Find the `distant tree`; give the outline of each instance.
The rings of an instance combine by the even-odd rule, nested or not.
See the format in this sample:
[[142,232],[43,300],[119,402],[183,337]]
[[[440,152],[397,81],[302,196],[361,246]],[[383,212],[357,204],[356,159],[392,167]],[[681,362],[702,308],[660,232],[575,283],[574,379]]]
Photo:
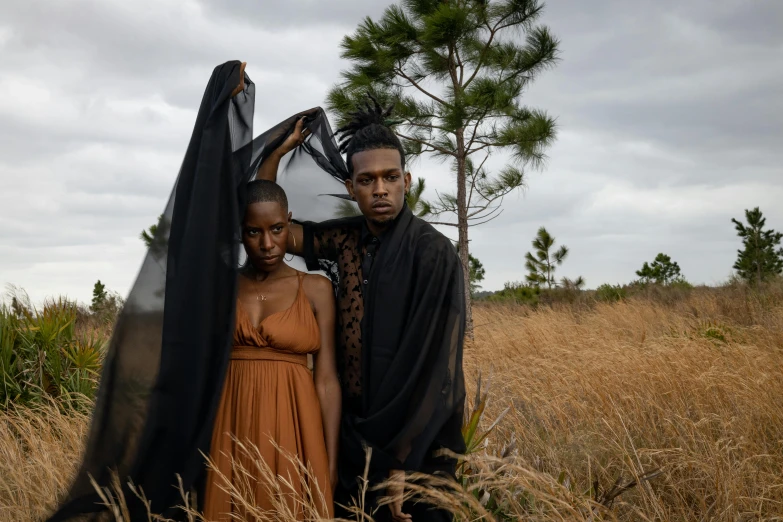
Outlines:
[[564,244],[557,250],[553,252],[555,238],[549,234],[545,227],[541,227],[538,231],[536,237],[531,243],[535,250],[535,256],[532,252],[527,252],[525,257],[526,261],[525,266],[529,273],[526,277],[527,282],[534,286],[539,286],[547,285],[550,289],[557,285],[554,274],[557,266],[561,266],[570,251]]
[[642,283],[652,283],[664,285],[668,285],[673,282],[683,280],[678,263],[672,261],[670,257],[660,252],[652,263],[645,262],[642,268],[635,273],[639,276]]
[[168,242],[168,238],[170,227],[170,222],[164,215],[160,215],[156,224],[151,225],[148,230],[143,230],[139,237],[145,244],[156,261],[160,264],[167,252]]
[[431,205],[426,201],[422,199],[422,195],[425,189],[425,181],[423,178],[419,178],[414,182],[412,184],[410,190],[406,196],[406,200],[409,207],[414,214],[419,217],[422,218],[431,214],[432,210]]
[[561,280],[561,287],[567,290],[573,290],[578,291],[583,289],[586,283],[585,282],[584,277],[580,276],[575,279],[570,279],[564,276]]
[[151,225],[149,228],[142,231],[139,237],[145,244],[149,249],[152,245],[154,240],[158,232],[159,225],[163,218],[162,214],[158,219],[158,223]]
[[738,234],[742,239],[743,249],[738,251],[738,257],[733,267],[742,279],[759,284],[770,277],[783,273],[783,248],[775,248],[780,245],[783,234],[770,229],[764,230],[766,222],[758,206],[752,210],[745,210],[745,216],[749,226],[746,226],[737,220],[732,219]]
[[106,303],[107,297],[107,293],[104,283],[103,285],[99,279],[94,286],[93,292],[92,303],[90,308],[93,313],[97,313],[104,309]]
[[485,274],[485,270],[481,262],[477,258],[472,255],[469,255],[470,273],[469,277],[470,279],[470,291],[472,295],[475,295],[481,288],[480,282],[484,280]]
[[[485,270],[480,260],[472,255],[469,255],[469,270],[470,292],[473,297],[481,288],[480,282],[484,280],[485,276]],[[455,244],[458,254],[460,249],[459,244],[455,242]]]

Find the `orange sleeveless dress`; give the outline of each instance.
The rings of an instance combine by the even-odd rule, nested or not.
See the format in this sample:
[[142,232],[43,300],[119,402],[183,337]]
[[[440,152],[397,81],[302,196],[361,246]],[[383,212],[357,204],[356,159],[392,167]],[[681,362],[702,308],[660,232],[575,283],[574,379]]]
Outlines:
[[[259,473],[251,458],[242,452],[232,436],[240,442],[250,442],[256,446],[265,463],[278,478],[291,484],[281,486],[288,505],[301,521],[305,517],[295,499],[305,499],[305,488],[312,491],[321,516],[333,517],[333,505],[321,412],[311,371],[307,368],[307,355],[317,352],[320,347],[320,331],[302,284],[304,274],[299,273],[299,290],[293,304],[289,309],[267,316],[256,328],[238,300],[236,310],[236,322],[231,359],[213,431],[210,456],[223,476],[230,477],[235,485],[248,481],[232,468],[232,458],[257,479]],[[221,489],[220,480],[210,468],[205,491],[204,516],[208,522],[234,521],[230,514],[243,514],[241,506],[234,506],[229,495]],[[265,484],[251,480],[255,505],[265,511],[272,510],[272,493]],[[273,446],[272,440],[286,453],[296,456],[311,468],[316,484],[305,479],[303,484],[298,468]]]

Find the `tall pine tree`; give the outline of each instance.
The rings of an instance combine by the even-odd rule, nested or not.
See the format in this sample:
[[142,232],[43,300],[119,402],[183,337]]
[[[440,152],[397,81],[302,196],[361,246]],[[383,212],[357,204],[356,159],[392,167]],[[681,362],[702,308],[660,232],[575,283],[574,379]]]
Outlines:
[[747,281],[759,285],[765,280],[773,276],[783,274],[783,248],[778,248],[783,238],[783,234],[772,230],[764,230],[766,220],[758,207],[751,210],[745,210],[745,217],[747,221],[747,226],[737,220],[732,218],[736,230],[743,243],[743,249],[738,251],[738,257],[733,267],[737,271],[738,275]]
[[[389,6],[379,20],[365,19],[353,34],[344,38],[342,56],[351,61],[351,68],[343,73],[343,82],[333,88],[328,97],[327,107],[338,115],[340,126],[370,92],[383,103],[396,102],[396,131],[410,156],[428,154],[451,165],[455,180],[454,192],[440,196],[433,206],[433,214],[453,215],[440,224],[457,227],[466,288],[469,288],[470,258],[468,247],[468,226],[484,223],[497,215],[504,196],[524,185],[524,167],[540,167],[555,136],[555,121],[544,112],[524,106],[521,102],[522,92],[539,74],[555,65],[558,57],[558,42],[547,27],[537,24],[545,5],[537,0],[403,0],[401,4]],[[490,155],[502,151],[510,153],[511,162],[497,172],[491,172],[485,165]],[[470,296],[466,291],[468,336],[472,336],[472,317]]]

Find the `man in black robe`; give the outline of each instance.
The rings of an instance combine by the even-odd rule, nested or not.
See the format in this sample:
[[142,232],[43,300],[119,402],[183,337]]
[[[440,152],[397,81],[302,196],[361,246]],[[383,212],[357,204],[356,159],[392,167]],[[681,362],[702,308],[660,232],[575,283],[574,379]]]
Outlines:
[[[370,102],[366,110],[357,111],[349,124],[337,131],[342,137],[340,151],[347,154],[346,188],[363,215],[319,223],[308,222],[292,227],[295,240],[289,247],[290,252],[304,257],[311,271],[330,266],[336,274],[338,310],[338,348],[343,395],[339,480],[335,501],[346,506],[361,495],[359,478],[364,473],[366,448],[372,449],[369,472],[371,486],[390,478],[398,480],[407,472],[455,475],[456,460],[441,453],[444,449],[457,454],[465,450],[461,431],[464,402],[464,381],[462,367],[465,303],[461,263],[451,241],[426,222],[413,215],[405,200],[411,184],[411,174],[405,170],[405,154],[398,138],[384,122],[390,111]],[[451,515],[422,503],[403,502],[400,488],[391,488],[386,492],[393,501],[374,516],[378,520],[451,521]],[[260,179],[275,180],[281,157],[303,143],[308,134],[303,117],[283,143],[264,159],[257,174]],[[375,508],[382,492],[368,491],[367,510]]]

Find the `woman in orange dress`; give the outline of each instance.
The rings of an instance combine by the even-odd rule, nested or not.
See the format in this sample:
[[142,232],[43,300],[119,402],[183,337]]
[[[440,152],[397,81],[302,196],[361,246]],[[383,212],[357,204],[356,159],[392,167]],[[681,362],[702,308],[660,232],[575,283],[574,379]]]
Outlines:
[[[216,469],[240,491],[248,481],[232,460],[257,478],[259,474],[254,460],[240,445],[258,447],[258,453],[279,482],[283,497],[274,500],[276,488],[261,481],[250,481],[251,497],[256,507],[267,512],[282,501],[302,521],[308,516],[300,503],[310,496],[319,516],[332,518],[333,514],[332,489],[337,479],[337,455],[341,402],[334,352],[334,296],[331,282],[324,277],[302,273],[283,263],[288,241],[293,240],[288,228],[291,220],[285,193],[275,182],[256,180],[247,185],[247,209],[243,222],[242,241],[249,260],[240,272],[232,354],[213,432],[210,455]],[[244,513],[242,502],[235,502],[215,470],[210,470],[205,491],[204,515],[207,522],[235,520],[231,515]],[[297,458],[312,471],[303,475],[290,456]],[[308,353],[314,357],[314,373],[310,372],[307,363]]]

